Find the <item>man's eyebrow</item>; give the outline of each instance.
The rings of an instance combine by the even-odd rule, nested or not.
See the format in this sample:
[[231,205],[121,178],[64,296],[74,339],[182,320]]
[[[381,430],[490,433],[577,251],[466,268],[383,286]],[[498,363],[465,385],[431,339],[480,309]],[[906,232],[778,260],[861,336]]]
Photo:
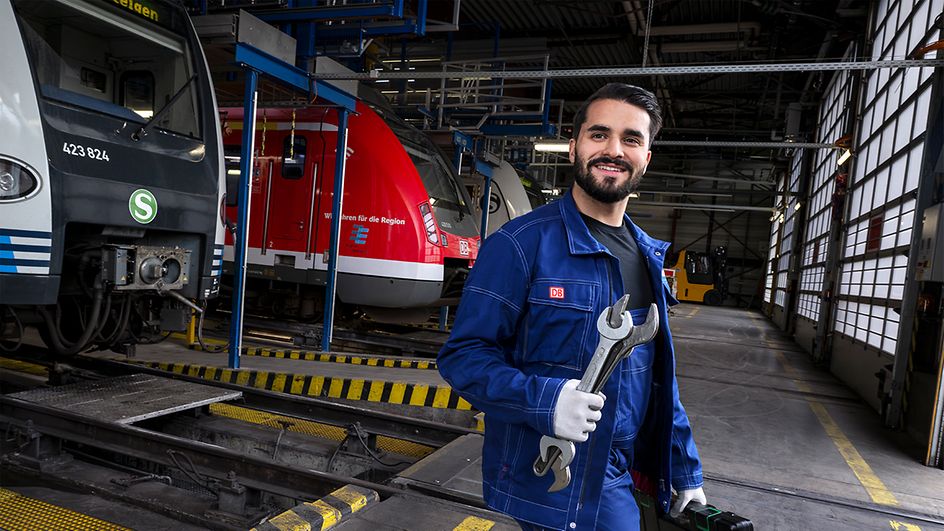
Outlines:
[[[623,130],[623,137],[637,137],[643,139],[645,138],[645,134],[639,130],[628,128]],[[587,132],[601,132],[608,133],[612,131],[610,127],[600,124],[595,124],[587,127]]]

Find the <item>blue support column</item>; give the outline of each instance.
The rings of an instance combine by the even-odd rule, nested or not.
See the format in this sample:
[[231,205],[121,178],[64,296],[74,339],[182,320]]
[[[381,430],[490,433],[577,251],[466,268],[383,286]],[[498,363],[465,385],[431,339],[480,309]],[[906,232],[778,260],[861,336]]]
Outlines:
[[441,306],[439,314],[439,331],[445,331],[447,327],[448,316],[449,312],[449,306]]
[[255,121],[258,75],[254,69],[246,69],[242,142],[240,169],[237,226],[234,245],[234,283],[229,348],[229,368],[238,369],[241,350],[247,247],[251,193],[250,187],[253,164]]
[[340,234],[343,206],[343,189],[346,161],[348,111],[344,108],[338,108],[338,131],[336,153],[331,227],[327,281],[326,286],[325,309],[322,338],[322,351],[329,352],[333,331],[334,313]]
[[483,243],[487,236],[487,227],[490,205],[490,194],[492,175],[491,169],[489,167],[488,171],[479,171],[484,174],[482,216],[481,221],[480,234],[481,240],[480,245]]

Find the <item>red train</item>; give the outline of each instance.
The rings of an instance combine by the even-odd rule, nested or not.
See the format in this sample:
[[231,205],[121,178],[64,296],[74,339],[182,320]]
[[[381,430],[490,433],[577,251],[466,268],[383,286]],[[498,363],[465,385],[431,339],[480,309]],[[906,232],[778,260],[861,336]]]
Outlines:
[[[349,119],[337,289],[338,298],[350,308],[426,308],[456,301],[479,248],[479,226],[470,209],[470,198],[442,153],[425,135],[383,108],[360,103]],[[255,143],[256,155],[251,185],[247,300],[278,315],[315,317],[322,306],[323,286],[326,280],[337,139],[337,112],[328,108],[271,108],[258,110]],[[243,116],[240,107],[221,110],[228,172],[238,172]],[[233,249],[230,235],[225,251],[227,270],[231,270]],[[229,208],[228,216],[235,221],[235,207]]]

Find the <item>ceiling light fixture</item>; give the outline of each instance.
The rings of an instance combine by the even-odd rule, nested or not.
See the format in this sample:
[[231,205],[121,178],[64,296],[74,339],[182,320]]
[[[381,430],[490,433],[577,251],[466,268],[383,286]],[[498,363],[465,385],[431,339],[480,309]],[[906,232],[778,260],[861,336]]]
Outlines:
[[851,151],[848,149],[844,149],[842,153],[840,155],[836,163],[840,166],[844,164],[852,155]]
[[540,152],[548,152],[565,153],[569,152],[570,147],[569,145],[569,141],[565,140],[550,140],[548,141],[544,141],[536,142],[533,146],[534,150]]

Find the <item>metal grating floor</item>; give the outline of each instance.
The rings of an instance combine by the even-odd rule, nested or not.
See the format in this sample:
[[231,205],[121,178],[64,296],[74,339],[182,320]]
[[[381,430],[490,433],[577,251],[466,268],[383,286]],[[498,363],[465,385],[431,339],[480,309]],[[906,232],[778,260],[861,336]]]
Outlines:
[[127,424],[205,405],[241,398],[241,392],[143,374],[135,374],[101,380],[84,382],[51,388],[42,388],[11,394],[6,397],[42,405],[105,421]]

